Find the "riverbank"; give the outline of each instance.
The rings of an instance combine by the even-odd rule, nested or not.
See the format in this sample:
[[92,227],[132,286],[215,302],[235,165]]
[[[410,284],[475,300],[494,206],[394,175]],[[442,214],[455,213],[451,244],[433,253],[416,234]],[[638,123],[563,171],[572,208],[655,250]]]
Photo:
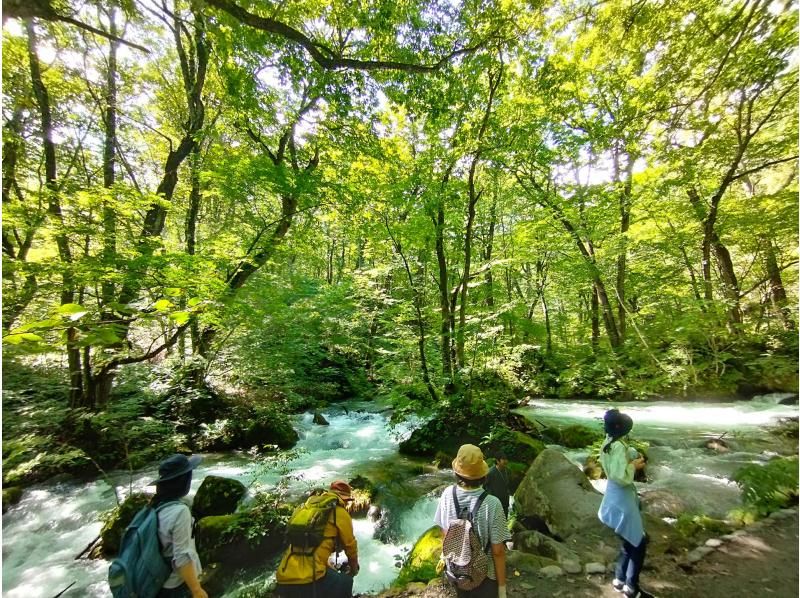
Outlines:
[[[695,564],[689,563],[687,554],[665,556],[647,561],[642,577],[642,586],[659,598],[729,598],[733,596],[751,596],[766,595],[782,598],[796,597],[798,593],[798,513],[796,508],[782,517],[774,516],[747,527],[742,533],[726,540]],[[611,574],[599,575],[566,575],[554,577],[521,572],[510,567],[508,573],[508,596],[518,597],[607,598],[619,598],[620,594],[610,588]],[[378,594],[378,598],[452,598],[456,593],[434,581],[432,586],[389,591]]]

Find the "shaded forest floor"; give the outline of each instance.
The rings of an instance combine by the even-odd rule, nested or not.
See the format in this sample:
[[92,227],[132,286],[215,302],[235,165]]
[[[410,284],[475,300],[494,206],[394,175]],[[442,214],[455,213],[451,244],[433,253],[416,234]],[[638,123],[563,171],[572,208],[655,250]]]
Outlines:
[[[768,519],[754,528],[747,528],[747,534],[727,542],[693,566],[689,566],[684,558],[664,557],[647,563],[642,575],[642,587],[653,593],[657,598],[728,598],[738,596],[771,596],[778,598],[798,597],[798,515],[796,510],[790,517],[779,520]],[[622,595],[614,592],[610,586],[611,574],[604,576],[568,576],[555,579],[546,579],[531,575],[514,576],[510,571],[508,586],[508,597],[618,598]],[[450,598],[456,595],[445,588],[432,586],[419,592],[405,591],[397,593],[387,592],[381,596],[403,598],[413,596],[425,598]]]

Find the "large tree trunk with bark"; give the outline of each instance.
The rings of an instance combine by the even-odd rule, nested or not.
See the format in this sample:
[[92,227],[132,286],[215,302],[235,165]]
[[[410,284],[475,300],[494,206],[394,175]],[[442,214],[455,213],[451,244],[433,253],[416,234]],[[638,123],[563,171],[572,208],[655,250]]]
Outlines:
[[[56,228],[55,238],[62,270],[62,287],[60,297],[62,305],[74,302],[75,284],[72,269],[72,254],[61,208],[57,178],[57,166],[55,146],[53,140],[53,125],[49,94],[43,82],[37,51],[37,39],[33,23],[28,21],[26,25],[28,37],[28,53],[33,91],[39,108],[44,158],[45,176],[45,192],[47,199],[48,213]],[[80,350],[77,346],[77,332],[73,326],[66,329],[68,363],[70,383],[69,400],[72,407],[92,407],[94,404],[85,404],[82,385],[83,379]]]

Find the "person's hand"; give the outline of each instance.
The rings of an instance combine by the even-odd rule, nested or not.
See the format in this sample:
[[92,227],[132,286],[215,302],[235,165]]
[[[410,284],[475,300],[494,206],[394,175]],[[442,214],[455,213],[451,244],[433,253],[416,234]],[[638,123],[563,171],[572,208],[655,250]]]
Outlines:
[[207,593],[202,587],[198,587],[196,590],[192,591],[192,598],[209,598]]
[[642,457],[633,460],[632,463],[634,465],[635,469],[640,470],[644,468],[646,464],[646,460]]
[[507,598],[506,586],[502,585],[504,586],[498,586],[498,598]]
[[360,571],[360,567],[359,563],[356,561],[351,563],[350,564],[350,570],[349,574],[353,577],[357,575]]

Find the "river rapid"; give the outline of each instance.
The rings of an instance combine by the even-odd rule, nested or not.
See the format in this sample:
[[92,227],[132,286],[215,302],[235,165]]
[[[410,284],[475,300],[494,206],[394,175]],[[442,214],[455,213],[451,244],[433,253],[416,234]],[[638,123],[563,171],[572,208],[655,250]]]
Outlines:
[[[369,404],[349,404],[349,411],[338,409],[323,413],[331,425],[314,426],[311,414],[296,415],[293,422],[300,435],[296,457],[279,467],[269,466],[247,454],[207,455],[194,474],[191,497],[207,474],[236,478],[252,489],[268,491],[280,484],[296,500],[310,488],[362,474],[374,481],[387,499],[385,506],[392,511],[390,532],[379,534],[386,542],[375,539],[377,525],[369,519],[354,519],[362,569],[354,584],[354,592],[376,592],[388,586],[397,575],[396,561],[431,524],[437,499],[434,490],[452,479],[450,470],[422,472],[420,465],[397,454],[398,443],[412,428],[411,424],[390,429],[386,414],[370,412]],[[633,436],[651,442],[649,472],[651,489],[662,487],[690,498],[689,503],[710,514],[722,514],[739,503],[739,491],[729,478],[742,464],[765,461],[777,452],[792,452],[792,447],[763,432],[763,427],[783,417],[797,417],[797,406],[778,405],[776,397],[766,397],[759,400],[721,404],[669,403],[619,403],[614,405],[631,414],[635,422]],[[3,516],[3,596],[10,598],[51,598],[69,586],[63,597],[110,597],[105,580],[108,561],[75,558],[98,534],[102,525],[97,515],[115,506],[114,492],[106,480],[85,483],[54,480],[27,488],[21,501]],[[519,411],[548,425],[576,423],[598,426],[607,403],[537,401]],[[144,491],[157,474],[155,465],[133,473],[113,472],[108,476],[121,499],[132,491]],[[264,587],[274,573],[267,567],[258,577],[245,580],[226,591],[228,598],[240,595],[245,587]],[[703,441],[724,434],[733,450],[719,455],[699,446]],[[586,451],[563,450],[578,465],[582,465]]]

